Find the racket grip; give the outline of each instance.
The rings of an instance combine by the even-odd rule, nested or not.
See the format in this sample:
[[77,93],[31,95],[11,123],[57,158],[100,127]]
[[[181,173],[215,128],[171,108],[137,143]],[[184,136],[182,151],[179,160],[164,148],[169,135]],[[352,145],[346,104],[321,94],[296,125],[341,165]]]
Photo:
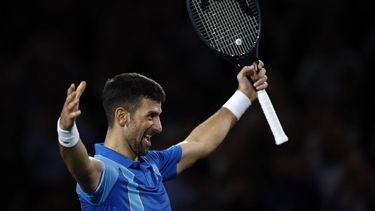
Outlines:
[[274,136],[276,145],[279,145],[289,140],[288,139],[288,138],[284,132],[282,127],[277,116],[270,99],[266,91],[264,90],[259,90],[261,91],[257,91],[258,99],[260,103],[262,109],[264,113],[268,123]]

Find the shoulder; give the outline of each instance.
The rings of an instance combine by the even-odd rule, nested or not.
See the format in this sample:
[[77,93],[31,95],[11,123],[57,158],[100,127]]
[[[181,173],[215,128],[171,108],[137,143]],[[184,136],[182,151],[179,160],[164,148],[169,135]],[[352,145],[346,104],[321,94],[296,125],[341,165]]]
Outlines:
[[90,204],[99,204],[104,202],[110,194],[115,184],[119,177],[119,172],[117,167],[116,162],[113,161],[103,156],[99,155],[95,155],[95,157],[90,157],[90,159],[98,161],[101,165],[103,170],[102,173],[99,183],[96,188],[93,192],[87,192],[83,191],[79,185],[80,184],[77,184],[76,189],[76,191],[81,201],[82,202],[86,203],[87,202]]
[[90,159],[94,159],[100,162],[102,166],[103,171],[103,175],[107,174],[107,175],[109,174],[116,177],[117,175],[118,177],[118,170],[117,170],[119,165],[121,165],[110,159],[100,155],[94,155],[96,156]]
[[177,145],[175,145],[163,150],[152,150],[147,153],[148,154],[142,157],[145,160],[151,162],[149,161],[158,162],[168,160],[172,158],[177,158],[181,157],[182,151],[182,150],[181,146]]

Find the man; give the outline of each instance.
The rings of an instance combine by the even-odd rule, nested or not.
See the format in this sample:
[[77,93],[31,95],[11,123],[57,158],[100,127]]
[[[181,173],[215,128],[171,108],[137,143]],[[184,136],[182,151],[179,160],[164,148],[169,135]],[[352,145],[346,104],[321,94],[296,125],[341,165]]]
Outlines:
[[[60,153],[68,169],[78,184],[76,190],[83,210],[171,210],[169,199],[164,187],[163,182],[174,178],[180,173],[200,159],[210,154],[224,139],[231,128],[256,98],[256,90],[265,89],[268,85],[263,62],[259,61],[259,65],[254,64],[243,68],[237,75],[238,89],[232,97],[213,115],[194,129],[185,140],[165,150],[159,151],[149,151],[152,136],[163,131],[159,116],[162,112],[161,105],[165,98],[165,94],[161,86],[151,79],[136,73],[126,73],[118,75],[107,81],[103,90],[103,105],[108,122],[108,128],[104,143],[95,145],[96,157],[89,156],[84,145],[80,139],[75,120],[81,113],[79,106],[79,100],[85,89],[87,83],[81,82],[77,88],[72,84],[68,89],[66,99],[58,121],[58,137],[60,144]],[[249,77],[254,82],[252,86]]]

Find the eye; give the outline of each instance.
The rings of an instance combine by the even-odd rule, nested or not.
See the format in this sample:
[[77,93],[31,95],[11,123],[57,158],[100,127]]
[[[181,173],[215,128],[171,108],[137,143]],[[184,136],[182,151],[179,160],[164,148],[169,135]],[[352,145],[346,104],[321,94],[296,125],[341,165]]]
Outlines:
[[159,113],[155,112],[150,112],[147,116],[147,120],[151,121],[155,120],[153,119],[159,116]]

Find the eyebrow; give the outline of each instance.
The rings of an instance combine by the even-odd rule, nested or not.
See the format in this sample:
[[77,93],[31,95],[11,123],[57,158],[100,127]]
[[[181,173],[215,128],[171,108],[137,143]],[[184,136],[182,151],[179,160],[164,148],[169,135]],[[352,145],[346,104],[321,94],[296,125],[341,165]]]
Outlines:
[[160,115],[162,112],[160,109],[160,113],[156,111],[148,111],[146,115],[149,116],[147,115],[157,116],[155,115]]

